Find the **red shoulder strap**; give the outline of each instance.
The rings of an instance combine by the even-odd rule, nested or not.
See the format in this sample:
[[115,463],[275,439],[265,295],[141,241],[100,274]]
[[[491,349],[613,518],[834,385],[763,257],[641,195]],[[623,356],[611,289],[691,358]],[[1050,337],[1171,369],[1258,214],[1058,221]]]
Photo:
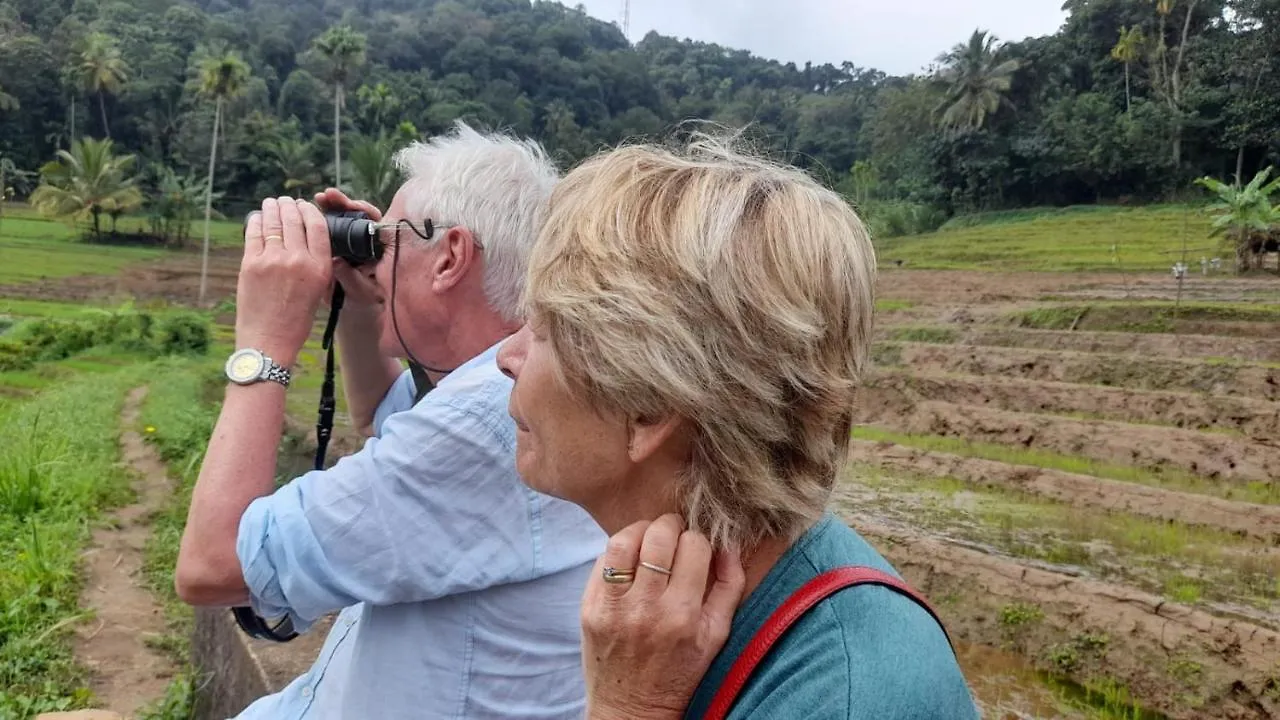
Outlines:
[[797,591],[771,615],[734,663],[702,719],[707,720],[723,720],[759,664],[786,632],[810,610],[822,601],[839,591],[852,586],[870,584],[887,587],[911,599],[924,609],[942,626],[941,621],[925,599],[903,581],[877,569],[861,566],[849,566],[828,571],[814,578]]

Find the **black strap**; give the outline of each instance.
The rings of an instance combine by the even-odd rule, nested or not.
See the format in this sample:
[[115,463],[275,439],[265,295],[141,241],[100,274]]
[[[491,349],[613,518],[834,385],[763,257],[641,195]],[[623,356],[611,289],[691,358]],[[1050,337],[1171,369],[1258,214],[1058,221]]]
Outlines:
[[327,352],[325,372],[322,385],[316,429],[317,433],[317,447],[314,466],[315,470],[323,470],[328,445],[331,438],[336,407],[335,390],[335,336],[339,315],[345,299],[345,294],[342,285],[335,283],[331,304],[331,309],[322,341],[322,346]]
[[427,373],[426,369],[417,363],[411,362],[409,366],[410,373],[415,385],[415,390],[414,403],[415,405],[423,399],[435,386]]

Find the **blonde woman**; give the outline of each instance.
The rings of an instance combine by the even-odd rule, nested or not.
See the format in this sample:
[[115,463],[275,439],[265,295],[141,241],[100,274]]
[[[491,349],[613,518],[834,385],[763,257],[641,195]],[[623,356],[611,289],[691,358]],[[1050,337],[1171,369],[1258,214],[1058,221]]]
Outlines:
[[[531,488],[579,504],[612,536],[583,597],[583,652],[590,718],[923,718],[941,720],[976,718],[975,708],[943,629],[925,603],[859,535],[825,510],[846,455],[855,389],[866,365],[872,325],[875,258],[864,224],[839,197],[799,172],[734,152],[719,141],[704,138],[682,153],[651,147],[627,147],[589,160],[566,177],[553,194],[551,212],[532,254],[526,293],[528,324],[502,347],[498,364],[516,381],[509,405],[517,426],[517,469]],[[787,625],[774,616],[804,588],[812,602]],[[769,647],[756,638],[767,625],[779,639]]]

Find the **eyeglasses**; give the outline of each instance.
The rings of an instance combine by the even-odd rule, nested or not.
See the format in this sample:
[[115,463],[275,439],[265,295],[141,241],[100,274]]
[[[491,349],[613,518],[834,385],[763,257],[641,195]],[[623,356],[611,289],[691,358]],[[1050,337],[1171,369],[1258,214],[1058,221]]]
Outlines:
[[[392,243],[387,243],[385,236],[383,240],[384,244],[392,244],[398,248],[400,231],[401,227],[407,227],[416,235],[424,240],[429,241],[433,239],[437,230],[445,230],[465,226],[458,224],[437,224],[430,218],[423,220],[421,229],[406,219],[389,222],[375,223],[372,228],[380,233],[384,230],[393,230]],[[486,249],[476,234],[472,232],[473,241],[480,250]]]

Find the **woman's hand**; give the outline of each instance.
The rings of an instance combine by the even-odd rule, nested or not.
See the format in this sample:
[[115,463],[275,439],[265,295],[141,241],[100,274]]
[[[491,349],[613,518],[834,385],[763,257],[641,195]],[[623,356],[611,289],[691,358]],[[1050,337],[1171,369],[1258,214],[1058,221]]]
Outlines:
[[[589,720],[655,720],[681,717],[706,671],[727,640],[734,613],[742,599],[746,580],[739,556],[729,552],[714,553],[704,535],[686,530],[678,515],[666,515],[655,521],[632,524],[611,538],[588,583],[582,606],[583,652]],[[610,567],[614,572],[615,583],[605,579]]]

